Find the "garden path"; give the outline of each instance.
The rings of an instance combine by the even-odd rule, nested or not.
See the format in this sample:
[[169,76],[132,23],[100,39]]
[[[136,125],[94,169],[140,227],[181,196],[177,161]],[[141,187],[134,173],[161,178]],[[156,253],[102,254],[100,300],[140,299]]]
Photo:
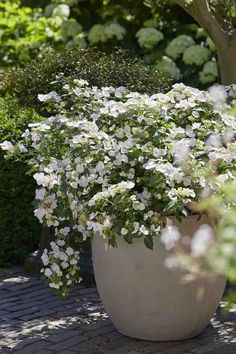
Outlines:
[[110,321],[102,306],[96,288],[87,289],[80,285],[74,288],[67,300],[61,301],[40,279],[24,275],[21,268],[14,268],[10,269],[0,269],[0,354],[10,353],[27,354],[35,353],[40,354],[129,354],[149,353],[162,354],[231,354],[236,353],[236,311],[232,310],[226,318],[218,313],[212,320],[207,329],[199,336],[193,339],[179,342],[149,342],[126,337],[118,333]]

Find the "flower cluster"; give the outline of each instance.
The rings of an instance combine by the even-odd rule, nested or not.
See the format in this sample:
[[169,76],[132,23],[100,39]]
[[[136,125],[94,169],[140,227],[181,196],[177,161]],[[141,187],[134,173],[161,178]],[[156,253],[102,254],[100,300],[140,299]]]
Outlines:
[[105,42],[110,39],[114,38],[119,41],[123,39],[126,33],[126,29],[122,26],[120,24],[113,22],[115,23],[101,24],[97,24],[93,26],[90,30],[88,35],[88,39],[91,45],[97,44],[97,43],[101,42]]
[[49,286],[54,289],[61,290],[63,297],[66,297],[68,292],[68,288],[73,284],[80,281],[79,272],[78,262],[79,258],[79,252],[74,250],[73,248],[67,245],[67,237],[70,231],[70,227],[65,227],[59,230],[57,228],[55,231],[56,240],[50,243],[51,250],[45,249],[42,258],[41,256],[44,267],[41,271],[48,280]]
[[204,64],[209,58],[211,53],[209,49],[201,45],[195,45],[193,46],[192,46],[187,49],[186,50],[183,55],[183,60],[185,64],[190,65],[195,65],[200,66]]
[[155,25],[146,21],[144,24],[145,27],[141,28],[136,34],[137,39],[140,47],[146,49],[148,62],[152,61],[157,68],[163,72],[167,72],[175,82],[193,75],[193,81],[198,80],[199,83],[205,86],[216,82],[219,76],[218,69],[218,65],[215,57],[216,49],[212,41],[203,30],[199,29],[191,35],[183,34],[178,35],[168,43],[168,38],[166,38],[165,33],[158,30],[154,27],[148,27]]
[[173,39],[169,44],[166,49],[166,53],[167,55],[175,60],[181,56],[185,51],[187,48],[192,46],[195,45],[195,42],[193,38],[187,35],[182,34],[184,35],[180,35]]
[[[147,247],[153,248],[153,238],[158,236],[163,226],[163,216],[172,214],[178,218],[187,216],[192,213],[191,205],[197,202],[200,190],[205,187],[212,189],[216,186],[195,171],[205,170],[210,162],[218,178],[233,179],[232,166],[236,158],[236,149],[232,134],[235,129],[235,118],[227,113],[228,106],[205,92],[179,84],[166,94],[160,93],[150,96],[128,91],[125,87],[104,87],[100,89],[90,86],[83,80],[77,80],[64,86],[64,93],[60,98],[54,93],[39,96],[41,101],[49,100],[58,113],[43,122],[32,124],[24,134],[25,148],[33,152],[29,165],[35,172],[34,177],[38,185],[36,196],[37,207],[34,212],[40,221],[57,228],[60,242],[63,225],[66,225],[68,233],[76,233],[84,240],[88,237],[103,237],[109,245],[115,246],[117,237],[123,237],[129,243],[142,236]],[[53,250],[50,254],[57,270],[56,275],[47,270],[50,282],[61,289],[69,283],[63,273],[68,270],[60,262],[68,262],[63,254],[70,256],[67,251],[62,251],[59,247],[67,247],[68,236],[63,236],[66,244],[53,244]],[[22,141],[16,150],[22,148]],[[9,145],[4,142],[4,149]]]
[[149,49],[153,48],[156,44],[160,42],[164,37],[161,31],[158,30],[152,27],[147,27],[149,28],[141,28],[136,34],[137,39],[140,46],[141,47]]
[[216,62],[212,61],[207,61],[204,66],[202,71],[199,74],[199,79],[202,84],[206,84],[214,82],[218,76],[219,75],[218,70],[218,66]]
[[181,72],[174,61],[170,58],[166,56],[163,56],[161,60],[156,61],[155,65],[157,69],[158,69],[162,72],[166,72],[170,74],[171,78],[172,78],[176,81],[178,81],[181,77]]

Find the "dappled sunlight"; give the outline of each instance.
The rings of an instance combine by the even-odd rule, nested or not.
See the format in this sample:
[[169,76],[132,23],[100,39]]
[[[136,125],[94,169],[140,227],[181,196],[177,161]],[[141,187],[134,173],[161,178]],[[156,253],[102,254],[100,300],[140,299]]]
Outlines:
[[[236,308],[232,309],[225,317],[219,312],[212,320],[210,325],[198,337],[180,342],[156,342],[139,340],[123,336],[115,328],[109,319],[101,303],[96,288],[87,289],[80,285],[73,288],[67,300],[60,300],[58,295],[50,290],[40,279],[27,277],[22,275],[9,274],[7,278],[1,280],[0,285],[4,285],[4,294],[0,293],[0,309],[1,313],[0,332],[0,344],[3,349],[2,353],[13,350],[23,354],[28,353],[46,352],[48,350],[57,353],[62,350],[68,351],[72,350],[81,353],[88,350],[98,354],[124,348],[124,353],[129,350],[148,353],[165,350],[164,348],[171,348],[171,353],[179,354],[179,350],[187,350],[191,348],[206,347],[206,352],[210,348],[226,348],[233,352],[235,348],[234,336],[236,324]],[[221,302],[221,309],[226,303]],[[14,285],[18,288],[14,291]]]

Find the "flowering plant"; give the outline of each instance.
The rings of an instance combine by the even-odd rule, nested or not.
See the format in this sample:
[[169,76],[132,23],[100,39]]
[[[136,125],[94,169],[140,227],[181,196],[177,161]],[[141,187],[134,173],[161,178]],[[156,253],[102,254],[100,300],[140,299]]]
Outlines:
[[32,124],[23,135],[25,142],[14,147],[11,143],[4,142],[1,147],[12,152],[31,150],[32,157],[29,163],[39,187],[36,191],[36,205],[35,214],[40,221],[55,228],[57,241],[52,243],[52,252],[45,251],[43,261],[46,268],[43,273],[49,278],[50,286],[65,291],[66,287],[78,279],[77,265],[78,253],[68,246],[68,235],[74,231],[84,240],[95,235],[103,237],[109,245],[116,246],[116,237],[123,237],[130,244],[137,238],[143,237],[147,248],[153,249],[153,238],[159,235],[163,226],[163,216],[172,214],[179,219],[192,213],[191,204],[198,202],[199,190],[206,186],[214,190],[214,184],[194,171],[204,170],[210,161],[218,180],[234,178],[231,167],[236,158],[236,147],[231,137],[236,125],[235,118],[227,113],[227,105],[216,100],[207,93],[179,84],[166,94],[160,93],[151,96],[130,92],[125,88],[102,87],[104,88],[90,87],[85,80],[76,80],[64,86],[64,94],[60,96],[55,92],[39,96],[39,101],[50,102],[58,113],[43,122]]

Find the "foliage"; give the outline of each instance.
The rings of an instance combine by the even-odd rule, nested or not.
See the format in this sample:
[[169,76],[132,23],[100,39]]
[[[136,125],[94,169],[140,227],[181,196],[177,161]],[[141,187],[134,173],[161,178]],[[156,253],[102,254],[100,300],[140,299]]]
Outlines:
[[145,246],[153,248],[153,238],[159,235],[163,226],[163,215],[174,215],[178,220],[192,213],[192,205],[198,201],[200,190],[205,187],[215,190],[215,184],[203,176],[199,176],[198,169],[205,171],[209,162],[219,179],[232,179],[232,170],[236,157],[236,145],[225,138],[235,127],[235,119],[227,113],[227,105],[216,100],[207,93],[181,85],[176,85],[166,94],[161,93],[150,96],[131,92],[124,88],[102,87],[104,88],[90,87],[85,80],[76,80],[64,85],[64,94],[60,95],[55,91],[38,97],[41,102],[50,101],[59,113],[38,124],[33,124],[24,134],[24,148],[21,142],[15,147],[11,142],[3,142],[0,147],[13,153],[28,150],[33,154],[29,164],[37,184],[35,214],[40,221],[55,228],[58,239],[49,254],[46,250],[43,259],[46,268],[44,272],[49,279],[51,286],[66,293],[66,288],[79,278],[75,268],[76,260],[72,263],[68,261],[68,240],[68,235],[73,229],[83,241],[88,237],[104,237],[109,245],[116,246],[116,237],[123,237],[130,244],[137,238],[143,237]]
[[[211,75],[205,74],[203,67],[207,60],[198,67],[195,63],[187,64],[182,60],[182,55],[177,60],[168,54],[168,46],[173,40],[181,35],[186,35],[192,38],[193,45],[200,45],[204,48],[210,48],[206,37],[199,36],[199,28],[190,22],[187,14],[177,6],[163,3],[152,9],[145,6],[142,0],[135,1],[135,8],[132,1],[128,0],[117,1],[119,0],[101,1],[97,0],[81,1],[49,1],[41,2],[41,8],[29,8],[34,5],[32,1],[23,1],[24,6],[20,6],[19,0],[14,0],[3,5],[4,10],[0,11],[2,18],[0,25],[5,34],[1,37],[2,65],[18,65],[41,54],[50,43],[56,50],[82,48],[95,45],[104,51],[109,51],[116,45],[134,50],[139,55],[143,57],[147,63],[160,67],[171,75],[176,82],[180,80],[195,86],[206,86],[217,81],[218,77],[217,69],[211,71]],[[211,47],[210,60],[216,64],[215,49]],[[5,21],[6,17],[11,17],[12,21]],[[14,19],[21,16],[21,22]]]
[[[36,248],[39,241],[40,229],[38,222],[33,216],[33,207],[32,202],[34,197],[35,183],[33,179],[26,175],[27,171],[27,165],[23,162],[18,162],[10,160],[5,160],[3,152],[0,155],[0,248],[0,266],[22,263],[27,255]],[[26,128],[29,122],[38,120],[40,118],[30,109],[20,107],[16,100],[8,97],[0,99],[0,140],[10,139],[14,140],[18,138]]]
[[[168,263],[180,266],[196,275],[209,274],[217,274],[226,277],[231,284],[236,284],[236,261],[235,257],[236,247],[236,168],[235,163],[232,163],[232,171],[234,175],[233,179],[229,180],[226,175],[217,176],[210,166],[205,171],[199,170],[199,175],[209,180],[215,185],[216,189],[214,192],[206,186],[202,190],[199,204],[195,208],[196,211],[202,213],[208,213],[212,221],[212,225],[202,225],[196,232],[190,242],[190,254],[186,249],[186,239],[185,245],[181,245],[181,240],[176,239],[176,230],[169,229],[169,236],[165,239],[175,245],[176,252],[172,260]],[[233,130],[228,132],[224,140],[231,141],[232,145],[236,146],[235,140],[236,134],[236,119],[234,119]],[[226,297],[229,302],[236,303],[236,295],[235,292]],[[231,112],[236,118],[236,110]]]
[[39,60],[33,61],[24,68],[10,71],[2,75],[1,91],[10,93],[19,99],[19,101],[31,106],[38,106],[38,102],[37,98],[38,94],[48,92],[52,90],[60,90],[66,77],[70,77],[71,79],[79,77],[88,81],[92,85],[100,87],[105,86],[125,86],[131,90],[151,94],[168,89],[170,82],[167,76],[161,73],[156,69],[145,64],[142,60],[137,58],[132,52],[119,50],[113,51],[109,54],[99,51],[95,48],[68,51],[60,53],[48,53]]
[[32,57],[47,44],[58,42],[61,38],[60,28],[61,26],[61,19],[57,17],[53,18],[53,17],[48,18],[44,17],[40,8],[33,10],[30,8],[21,6],[20,0],[7,0],[0,3],[0,44],[1,42],[0,51],[0,59],[1,67],[12,65],[22,62],[28,61]]

